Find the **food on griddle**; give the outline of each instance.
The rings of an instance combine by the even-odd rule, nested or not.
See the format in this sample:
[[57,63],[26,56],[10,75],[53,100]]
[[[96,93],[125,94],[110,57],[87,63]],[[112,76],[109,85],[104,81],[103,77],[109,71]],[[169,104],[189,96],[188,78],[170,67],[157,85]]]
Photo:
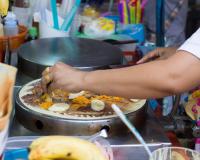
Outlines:
[[92,110],[96,111],[100,111],[104,110],[105,106],[105,103],[102,101],[97,99],[93,99],[91,102],[91,106]]
[[78,93],[70,93],[69,95],[69,99],[73,99],[79,97],[79,96],[83,96],[85,93],[85,91],[82,91]]
[[108,160],[107,156],[102,152],[102,148],[97,147],[96,145],[88,141],[73,137],[59,136],[46,136],[48,137],[44,137],[34,140],[36,141],[33,141],[29,148],[30,148],[29,160]]
[[50,111],[58,113],[63,113],[67,111],[70,107],[69,104],[65,103],[56,103],[54,104],[50,107],[47,109]]
[[130,101],[135,102],[139,102],[139,99],[130,99]]
[[53,89],[55,90],[50,90],[49,93],[50,97],[52,98],[53,102],[58,103],[64,103],[68,101],[68,97],[69,93],[60,89]]
[[113,109],[111,107],[112,103],[116,104],[121,107],[121,108],[124,112],[133,110],[130,108],[135,108],[134,104],[139,103],[138,100],[131,100],[120,97],[101,95],[96,94],[89,91],[82,91],[78,93],[71,93],[58,89],[47,88],[47,92],[43,93],[42,86],[39,80],[37,81],[32,83],[26,86],[27,88],[28,89],[23,89],[23,93],[21,97],[20,97],[26,105],[28,105],[32,107],[38,107],[45,110],[52,112],[57,113],[64,115],[69,115],[81,117],[97,117],[113,115],[114,113]]

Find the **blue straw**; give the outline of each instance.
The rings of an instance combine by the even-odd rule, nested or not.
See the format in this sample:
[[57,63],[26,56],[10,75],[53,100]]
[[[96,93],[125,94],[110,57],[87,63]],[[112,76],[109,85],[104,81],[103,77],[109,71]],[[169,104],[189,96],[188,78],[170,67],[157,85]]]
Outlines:
[[59,29],[58,16],[56,2],[56,0],[51,0],[51,6],[53,19],[54,27],[55,29]]
[[76,2],[72,9],[69,13],[70,14],[66,16],[64,21],[61,27],[61,30],[66,31],[67,31],[72,23],[72,22],[77,10],[78,10],[78,8],[81,2],[81,0],[76,0]]

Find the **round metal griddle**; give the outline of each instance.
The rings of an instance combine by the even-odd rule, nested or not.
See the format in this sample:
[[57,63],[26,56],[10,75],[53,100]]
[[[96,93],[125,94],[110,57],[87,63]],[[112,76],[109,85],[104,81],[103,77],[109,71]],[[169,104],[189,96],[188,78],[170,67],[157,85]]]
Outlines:
[[43,70],[48,66],[53,66],[56,62],[60,61],[78,68],[80,69],[87,70],[104,69],[109,67],[109,65],[117,65],[122,64],[123,58],[122,52],[119,48],[107,43],[100,41],[88,39],[74,38],[51,38],[49,39],[41,39],[29,42],[21,46],[18,51],[18,67],[21,72],[35,79],[40,77]]
[[[30,130],[43,134],[61,134],[79,136],[85,136],[92,135],[96,133],[102,129],[105,128],[109,130],[110,135],[116,135],[124,133],[129,132],[129,131],[119,118],[118,119],[117,115],[97,117],[88,117],[64,115],[59,115],[33,106],[29,106],[23,102],[24,101],[20,98],[24,95],[28,94],[29,92],[25,93],[24,90],[30,90],[29,84],[35,83],[33,81],[24,86],[18,93],[16,97],[16,116],[20,123]],[[127,116],[130,120],[137,128],[141,128],[145,121],[147,104],[145,104],[146,100],[142,100],[140,105],[126,113]]]

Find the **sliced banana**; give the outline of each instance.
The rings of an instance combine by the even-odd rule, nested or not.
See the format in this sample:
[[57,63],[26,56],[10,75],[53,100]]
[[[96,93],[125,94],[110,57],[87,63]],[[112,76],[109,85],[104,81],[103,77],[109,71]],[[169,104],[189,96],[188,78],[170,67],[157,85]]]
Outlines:
[[141,101],[138,99],[131,99],[129,100],[135,103]]
[[91,102],[91,106],[92,110],[96,111],[100,111],[104,110],[105,106],[105,103],[103,101],[99,100],[92,100]]
[[69,95],[69,99],[74,99],[80,96],[83,96],[85,93],[85,91],[82,91],[78,93],[70,93]]
[[53,105],[49,108],[47,109],[50,111],[55,112],[62,113],[66,111],[70,108],[70,105],[65,103],[57,103]]

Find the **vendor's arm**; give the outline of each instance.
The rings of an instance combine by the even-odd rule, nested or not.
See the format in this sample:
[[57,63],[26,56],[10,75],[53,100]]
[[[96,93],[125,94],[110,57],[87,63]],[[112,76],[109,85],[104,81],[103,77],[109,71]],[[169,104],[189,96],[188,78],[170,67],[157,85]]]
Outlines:
[[200,60],[191,54],[183,51],[179,51],[179,52],[170,58],[166,60],[151,62],[146,64],[120,69],[108,70],[104,70],[89,72],[83,72],[76,70],[71,67],[61,63],[56,64],[52,69],[53,85],[54,87],[72,91],[88,90],[99,93],[103,94],[114,95],[122,96],[132,98],[139,98],[162,97],[168,95],[179,93],[190,89],[200,84],[200,74],[199,70],[200,66]]
[[[50,79],[53,80],[53,87],[67,90],[72,91],[89,90],[95,92],[103,94],[115,95],[133,98],[140,98],[161,97],[172,94],[180,93],[193,88],[200,84],[200,74],[199,70],[200,66],[200,48],[199,50],[200,42],[200,28],[191,38],[184,43],[176,54],[165,60],[156,61],[132,67],[120,69],[110,70],[106,70],[89,72],[85,72],[79,71],[65,64],[59,63],[52,68],[49,75]],[[43,80],[45,85],[45,79],[43,74]]]

